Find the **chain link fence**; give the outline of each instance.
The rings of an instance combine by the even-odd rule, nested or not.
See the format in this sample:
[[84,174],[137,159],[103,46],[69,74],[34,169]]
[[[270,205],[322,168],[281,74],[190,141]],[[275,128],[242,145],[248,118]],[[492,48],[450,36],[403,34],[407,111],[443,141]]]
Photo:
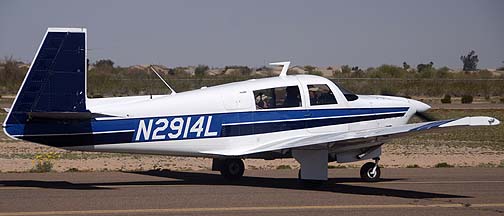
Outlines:
[[[391,95],[414,96],[439,97],[446,95],[456,96],[469,95],[477,97],[504,96],[504,79],[408,79],[386,78],[382,79],[374,78],[332,78],[331,80],[358,94],[380,94]],[[94,79],[90,78],[88,85],[88,93],[90,97],[102,97],[119,96],[161,94],[166,94],[170,93],[169,89],[164,85],[162,81],[156,78],[128,79]],[[178,92],[186,91],[200,88],[204,86],[212,86],[250,79],[250,77],[233,77],[229,78],[165,78],[168,83]]]

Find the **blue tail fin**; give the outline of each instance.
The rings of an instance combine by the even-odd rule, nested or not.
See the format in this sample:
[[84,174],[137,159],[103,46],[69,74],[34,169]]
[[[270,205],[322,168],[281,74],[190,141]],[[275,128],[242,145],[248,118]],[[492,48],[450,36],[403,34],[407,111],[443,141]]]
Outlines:
[[86,73],[87,67],[86,58],[86,29],[82,28],[49,28],[47,31],[15,100],[3,127],[14,124],[25,124],[29,119],[29,113],[56,113],[71,112],[73,113],[86,112]]

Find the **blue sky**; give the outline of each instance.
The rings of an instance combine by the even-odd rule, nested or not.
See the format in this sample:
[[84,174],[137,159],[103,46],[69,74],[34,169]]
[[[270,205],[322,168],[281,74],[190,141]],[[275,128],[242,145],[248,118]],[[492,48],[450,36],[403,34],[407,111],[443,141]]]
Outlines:
[[202,64],[213,66],[236,65],[261,66],[269,62],[289,60],[295,65],[311,65],[324,66],[348,64],[363,67],[391,64],[400,65],[405,61],[412,65],[433,61],[436,66],[463,67],[459,57],[473,49],[480,55],[479,68],[494,68],[504,65],[504,0],[444,0],[330,1],[241,1],[237,0],[193,1],[76,1],[66,0],[42,1],[12,1],[0,0],[0,56],[12,56],[24,61],[30,62],[47,27],[88,27],[88,40],[89,56],[92,61],[108,57],[121,66],[140,64],[163,64],[171,67]]

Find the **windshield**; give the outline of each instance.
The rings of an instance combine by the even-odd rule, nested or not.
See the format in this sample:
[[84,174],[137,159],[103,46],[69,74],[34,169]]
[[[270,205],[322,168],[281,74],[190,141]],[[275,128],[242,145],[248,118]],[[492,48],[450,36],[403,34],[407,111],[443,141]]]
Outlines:
[[340,90],[343,94],[347,100],[348,101],[354,101],[358,99],[358,96],[352,92],[346,89],[339,84],[335,83],[336,85]]

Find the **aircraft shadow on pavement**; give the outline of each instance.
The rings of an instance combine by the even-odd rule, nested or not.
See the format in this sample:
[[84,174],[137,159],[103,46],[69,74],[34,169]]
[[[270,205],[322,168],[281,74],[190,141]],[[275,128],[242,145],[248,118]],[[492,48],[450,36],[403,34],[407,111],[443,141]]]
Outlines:
[[[417,199],[436,198],[469,198],[466,196],[425,192],[406,190],[372,187],[365,185],[349,185],[343,183],[349,183],[362,182],[361,178],[331,178],[324,184],[320,186],[312,187],[301,184],[298,179],[288,178],[278,178],[256,177],[245,176],[238,180],[233,181],[225,180],[220,174],[188,172],[168,171],[142,171],[140,172],[133,172],[131,173],[146,175],[178,179],[183,181],[173,181],[168,184],[177,185],[229,185],[242,186],[285,189],[306,190],[331,192],[338,193],[364,195],[389,196],[396,197]],[[382,181],[393,181],[402,180],[404,179],[382,179]]]
[[88,190],[92,189],[97,190],[109,189],[110,188],[102,187],[98,187],[100,186],[95,184],[89,183],[74,183],[66,181],[50,181],[28,180],[9,180],[7,181],[0,181],[0,186],[7,187],[19,187],[34,188],[57,189],[63,189],[84,190]]
[[[0,185],[7,187],[26,187],[56,189],[89,190],[111,190],[120,188],[122,186],[142,186],[146,185],[155,186],[184,185],[227,185],[253,187],[286,189],[319,191],[349,194],[364,195],[385,196],[417,199],[440,198],[469,198],[467,196],[406,190],[385,188],[379,186],[373,187],[372,183],[361,185],[352,185],[344,183],[350,183],[361,182],[360,178],[330,178],[327,183],[320,186],[314,187],[308,187],[300,183],[297,179],[289,178],[279,178],[253,177],[245,176],[239,180],[231,181],[225,180],[218,174],[209,173],[191,172],[165,171],[139,171],[137,172],[127,172],[127,173],[169,178],[170,180],[136,181],[114,182],[80,183],[75,183],[64,181],[48,181],[20,180],[0,181]],[[383,181],[395,181],[403,179],[383,179]]]

